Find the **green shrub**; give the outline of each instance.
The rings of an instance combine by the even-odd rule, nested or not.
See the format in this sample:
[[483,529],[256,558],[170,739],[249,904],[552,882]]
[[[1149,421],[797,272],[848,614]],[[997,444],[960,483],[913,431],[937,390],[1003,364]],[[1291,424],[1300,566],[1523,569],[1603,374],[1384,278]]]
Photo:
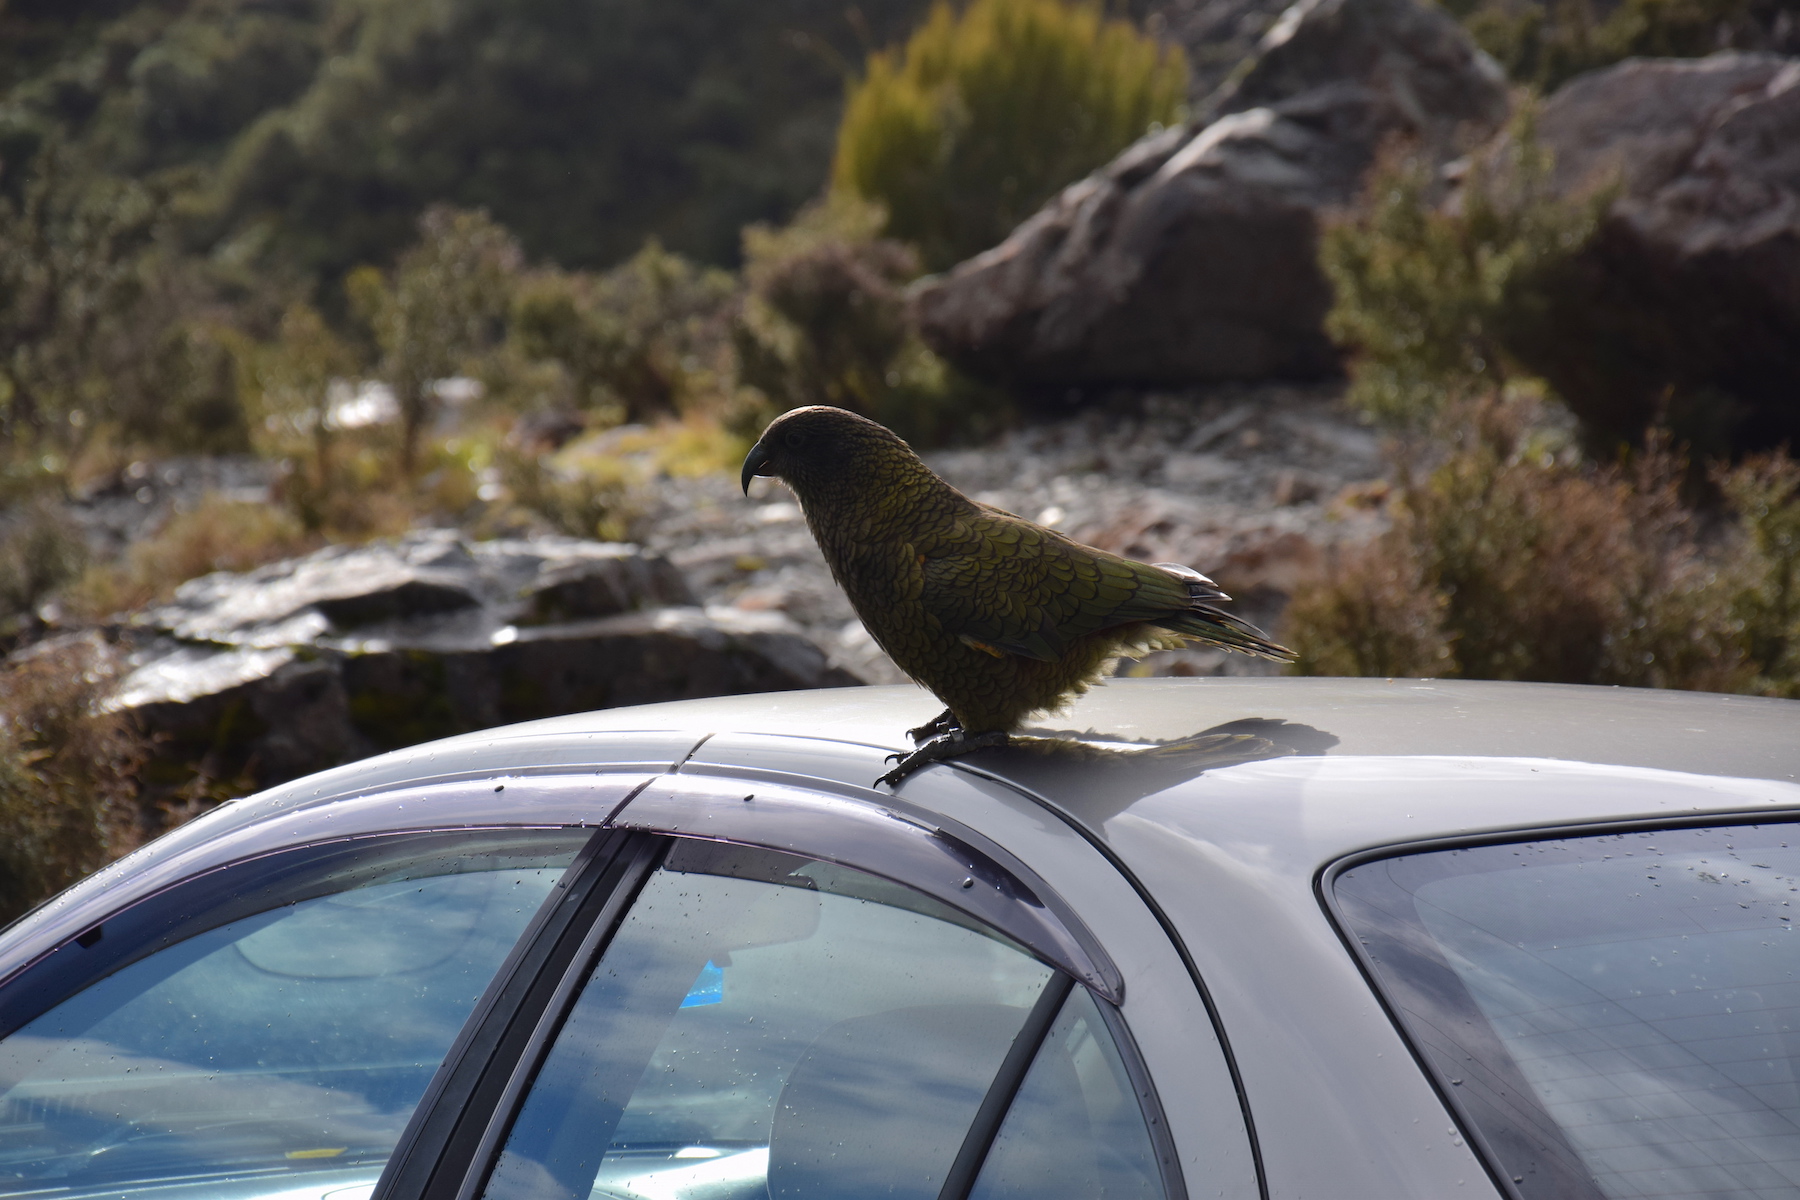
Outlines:
[[58,589],[76,577],[87,563],[88,549],[83,531],[56,500],[42,494],[22,506],[0,529],[0,646],[4,646],[31,624],[35,610]]
[[419,219],[420,241],[402,255],[390,279],[371,266],[356,269],[345,282],[353,307],[369,327],[382,354],[377,372],[393,388],[401,419],[401,468],[409,476],[416,467],[420,436],[437,403],[432,382],[464,373],[479,374],[479,360],[500,343],[523,260],[515,239],[485,214],[434,206]]
[[121,717],[98,710],[113,673],[107,655],[95,643],[76,641],[43,647],[0,666],[0,925],[8,922],[131,847],[138,841],[134,777],[147,752],[143,740]]
[[93,177],[90,167],[67,147],[51,146],[31,161],[19,198],[0,197],[0,441],[68,448],[82,429],[108,421],[154,427],[155,404],[146,402],[156,352],[173,316],[153,298],[160,260],[155,251],[167,217],[165,197],[135,182]]
[[1760,48],[1778,24],[1782,0],[1623,0],[1603,15],[1590,0],[1474,0],[1449,5],[1460,15],[1475,40],[1501,63],[1513,79],[1550,91],[1577,74],[1633,57],[1698,57],[1727,47]]
[[973,0],[961,14],[940,2],[902,50],[872,54],[865,78],[852,89],[840,129],[832,177],[834,188],[886,206],[888,234],[917,245],[928,268],[941,269],[997,243],[1058,190],[1101,165],[1153,125],[1179,120],[1186,88],[1186,63],[1178,49],[1161,47],[1123,21],[1106,19],[1099,4],[1058,0]]
[[1421,429],[1446,405],[1533,380],[1519,364],[1510,344],[1522,328],[1537,328],[1550,301],[1547,279],[1556,266],[1568,260],[1591,236],[1607,197],[1572,205],[1555,199],[1548,191],[1550,162],[1533,140],[1529,112],[1516,123],[1501,160],[1472,165],[1453,205],[1442,205],[1443,188],[1427,164],[1390,152],[1372,173],[1361,213],[1327,227],[1321,240],[1321,263],[1334,287],[1335,301],[1325,323],[1332,337],[1351,352],[1350,402],[1376,417]]
[[1784,454],[1756,456],[1719,475],[1717,480],[1741,526],[1743,566],[1739,576],[1743,585],[1736,599],[1737,618],[1742,625],[1746,654],[1758,671],[1756,691],[1800,699],[1800,463]]
[[1686,466],[1660,445],[1652,445],[1627,468],[1585,467],[1543,434],[1530,403],[1489,397],[1447,409],[1439,434],[1451,447],[1442,462],[1426,470],[1402,470],[1389,531],[1294,598],[1286,631],[1304,673],[1383,674],[1420,672],[1444,676],[1720,690],[1763,690],[1744,640],[1743,601],[1735,595],[1738,567],[1730,553],[1703,550],[1696,519],[1681,502],[1680,483]]
[[557,363],[566,376],[569,394],[559,400],[598,417],[598,423],[641,422],[679,414],[710,392],[728,367],[728,312],[738,287],[730,273],[697,265],[652,241],[627,262],[599,276],[546,269],[527,278],[518,290],[511,313],[510,334],[514,348],[524,359]]
[[917,258],[908,246],[876,235],[882,220],[880,209],[840,196],[808,210],[785,228],[750,227],[745,234],[745,297],[736,332],[740,379],[767,396],[774,411],[807,404],[829,404],[859,412],[922,444],[983,435],[998,427],[1008,411],[1003,396],[959,376],[925,346],[909,323],[901,285],[917,272]]
[[246,347],[238,357],[245,392],[251,397],[254,420],[251,425],[255,449],[263,458],[288,464],[281,497],[307,530],[317,532],[337,525],[337,509],[344,483],[336,445],[340,438],[331,417],[333,381],[353,376],[358,362],[352,350],[310,305],[294,304],[283,315],[275,341]]

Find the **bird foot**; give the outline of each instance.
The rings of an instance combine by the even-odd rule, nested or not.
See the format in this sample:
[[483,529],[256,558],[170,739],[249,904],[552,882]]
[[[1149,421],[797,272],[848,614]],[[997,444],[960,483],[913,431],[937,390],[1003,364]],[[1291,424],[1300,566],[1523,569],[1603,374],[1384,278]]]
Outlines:
[[888,756],[888,761],[897,761],[898,765],[876,781],[876,785],[884,784],[894,790],[907,776],[932,763],[962,756],[977,750],[1006,744],[1009,739],[1004,731],[990,731],[972,735],[958,731],[936,737],[909,754],[894,753]]
[[922,726],[907,730],[908,736],[916,746],[943,735],[961,731],[960,723],[951,711],[947,709],[942,713]]

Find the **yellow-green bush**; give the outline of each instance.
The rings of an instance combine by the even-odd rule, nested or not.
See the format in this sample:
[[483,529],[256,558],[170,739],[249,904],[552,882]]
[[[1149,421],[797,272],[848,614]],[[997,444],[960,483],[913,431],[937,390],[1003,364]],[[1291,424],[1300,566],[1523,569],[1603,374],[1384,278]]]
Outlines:
[[1186,88],[1186,62],[1178,49],[1160,46],[1121,20],[1107,19],[1098,3],[1057,0],[973,0],[960,14],[941,2],[903,48],[871,55],[865,78],[852,89],[840,130],[832,177],[834,187],[886,206],[889,234],[917,245],[928,268],[939,269],[997,243],[1057,190],[1099,166],[1153,125],[1179,120]]

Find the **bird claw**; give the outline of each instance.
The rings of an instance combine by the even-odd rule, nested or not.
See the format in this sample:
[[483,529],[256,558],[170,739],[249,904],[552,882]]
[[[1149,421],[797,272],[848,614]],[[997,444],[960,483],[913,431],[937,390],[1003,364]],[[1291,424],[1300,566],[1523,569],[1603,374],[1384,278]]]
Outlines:
[[938,737],[953,733],[961,733],[961,725],[952,712],[948,709],[922,726],[907,730],[907,734],[916,747]]
[[1006,732],[992,731],[971,735],[958,731],[934,739],[907,755],[889,755],[887,761],[899,760],[899,765],[875,781],[876,786],[885,784],[892,790],[911,774],[932,763],[962,756],[977,750],[1006,744],[1009,740]]

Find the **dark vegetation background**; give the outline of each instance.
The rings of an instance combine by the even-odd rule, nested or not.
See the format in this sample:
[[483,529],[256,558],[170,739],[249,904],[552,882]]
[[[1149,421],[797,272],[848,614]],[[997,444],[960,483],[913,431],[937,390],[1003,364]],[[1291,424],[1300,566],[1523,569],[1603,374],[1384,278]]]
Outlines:
[[[731,470],[767,418],[792,404],[836,403],[873,415],[923,445],[981,441],[1021,419],[1016,396],[958,373],[922,342],[905,306],[905,285],[994,244],[1049,197],[1153,128],[1195,115],[1278,7],[1184,53],[1177,35],[1213,10],[1180,0],[1100,7],[1049,0],[980,0],[932,11],[923,0],[22,0],[0,0],[0,649],[13,652],[0,672],[0,920],[194,808],[134,813],[142,739],[103,704],[114,667],[69,633],[167,595],[184,579],[431,523],[496,534],[628,537],[636,501],[657,479]],[[1779,447],[1737,448],[1652,412],[1624,431],[1582,419],[1612,382],[1556,369],[1580,347],[1542,318],[1607,198],[1557,202],[1540,187],[1529,122],[1532,96],[1627,56],[1800,48],[1800,7],[1791,0],[1453,0],[1448,7],[1505,68],[1523,103],[1512,171],[1472,177],[1455,211],[1436,207],[1442,183],[1395,146],[1369,182],[1367,203],[1326,232],[1320,255],[1339,297],[1328,328],[1347,352],[1348,403],[1395,438],[1386,534],[1329,564],[1295,596],[1283,630],[1307,671],[1606,682],[1800,695],[1800,473]],[[214,494],[126,547],[97,547],[69,514],[70,500],[135,487],[147,465],[175,457],[248,456],[276,465],[274,505]],[[1664,417],[1731,400],[1707,377],[1655,380]]]

